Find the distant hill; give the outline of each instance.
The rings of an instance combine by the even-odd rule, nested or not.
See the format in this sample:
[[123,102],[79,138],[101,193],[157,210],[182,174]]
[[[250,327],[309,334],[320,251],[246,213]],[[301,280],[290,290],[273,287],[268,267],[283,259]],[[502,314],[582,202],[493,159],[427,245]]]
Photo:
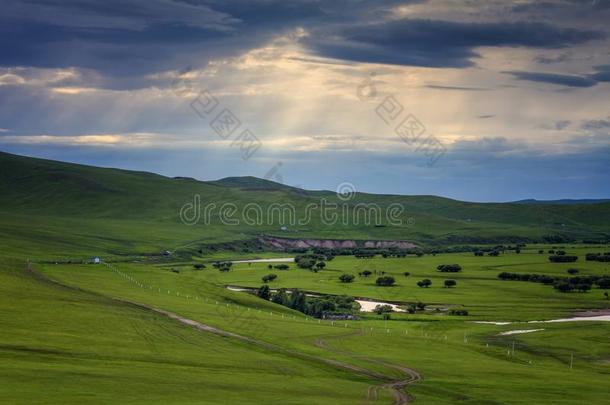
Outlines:
[[[485,243],[512,243],[520,241],[538,241],[557,242],[583,239],[610,240],[610,202],[528,203],[471,203],[433,196],[382,195],[358,193],[348,201],[343,201],[332,191],[308,191],[253,177],[232,177],[214,181],[201,181],[185,178],[171,178],[151,173],[88,166],[20,156],[0,152],[0,235],[5,241],[25,238],[42,246],[69,244],[72,249],[77,245],[88,251],[102,247],[118,252],[153,251],[160,249],[194,249],[204,243],[254,239],[261,234],[298,238],[366,240],[392,240],[411,241],[421,245],[435,245]],[[330,223],[321,217],[320,211],[308,209],[321,203],[336,204],[338,214],[344,214],[347,220]],[[199,212],[189,224],[181,220],[180,212],[199,203]],[[229,207],[239,218],[239,223],[222,221],[220,207]],[[380,207],[380,221],[366,221],[366,207]],[[387,214],[397,206],[403,209],[396,216],[396,223],[390,223]],[[244,209],[259,207],[262,218],[258,218],[253,211],[245,218]],[[281,209],[293,209],[294,218],[287,214],[281,219]]]
[[539,204],[562,205],[587,204],[597,204],[610,202],[610,199],[570,199],[548,200],[524,199],[525,200],[514,201],[513,204]]

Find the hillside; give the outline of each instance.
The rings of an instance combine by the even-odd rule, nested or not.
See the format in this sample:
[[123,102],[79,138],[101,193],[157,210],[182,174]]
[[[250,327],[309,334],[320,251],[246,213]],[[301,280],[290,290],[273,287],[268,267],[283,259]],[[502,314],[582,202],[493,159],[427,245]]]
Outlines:
[[[230,178],[209,182],[185,178],[170,178],[151,173],[93,167],[0,153],[0,232],[17,240],[24,238],[31,242],[45,236],[45,243],[55,243],[60,250],[62,243],[70,243],[90,252],[94,247],[123,253],[136,252],[156,252],[160,249],[196,248],[200,244],[253,238],[262,233],[294,238],[404,240],[422,245],[443,244],[511,242],[520,240],[553,241],[591,239],[606,239],[610,237],[610,203],[553,204],[472,203],[432,196],[379,195],[360,193],[346,203],[329,191],[307,191],[252,177]],[[305,221],[308,204],[321,204],[323,199],[325,203],[345,206],[345,221],[325,222],[317,210]],[[200,216],[195,224],[186,225],[180,221],[180,208],[196,201],[196,195],[200,200]],[[377,206],[383,214],[380,223],[366,223],[364,213],[358,209],[368,204]],[[228,203],[234,205],[239,224],[226,224],[219,217],[220,207]],[[259,221],[249,220],[242,215],[248,205],[257,204],[264,217]],[[385,214],[392,204],[399,204],[405,211],[395,218],[402,224],[391,224]],[[280,210],[292,206],[294,219],[288,211],[282,220]],[[25,230],[24,224],[35,224],[38,230]],[[205,206],[212,208],[209,218],[204,215]],[[269,211],[274,205],[279,210]]]

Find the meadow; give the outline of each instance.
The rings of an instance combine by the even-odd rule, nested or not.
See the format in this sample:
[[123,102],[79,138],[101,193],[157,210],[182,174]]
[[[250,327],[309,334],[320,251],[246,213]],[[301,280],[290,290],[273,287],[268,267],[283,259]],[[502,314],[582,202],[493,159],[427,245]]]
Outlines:
[[[610,330],[608,322],[526,323],[568,317],[581,310],[609,310],[610,304],[598,287],[586,292],[560,293],[547,284],[497,279],[500,271],[567,276],[567,269],[576,268],[580,275],[610,276],[608,263],[583,260],[586,253],[610,251],[608,244],[590,244],[583,240],[607,238],[610,204],[539,206],[467,203],[431,196],[377,196],[358,193],[352,203],[368,201],[385,206],[399,201],[406,206],[405,226],[338,225],[330,228],[317,221],[282,232],[277,221],[266,226],[224,226],[215,217],[210,224],[185,225],[177,217],[182,204],[200,193],[203,201],[271,204],[276,201],[293,202],[298,208],[322,197],[337,200],[332,192],[294,190],[278,184],[252,178],[206,182],[33,159],[0,153],[0,362],[0,401],[4,403],[191,403],[352,404],[356,403],[489,404],[609,404]],[[400,258],[337,256],[317,273],[289,263],[289,270],[268,269],[268,263],[234,264],[229,272],[220,272],[212,264],[220,260],[295,257],[289,253],[262,249],[256,244],[260,233],[286,237],[403,240],[414,242],[428,253]],[[358,313],[356,320],[317,319],[249,293],[228,290],[227,285],[260,288],[263,275],[277,274],[269,287],[298,289],[317,294],[346,295],[408,305],[422,301],[428,308],[415,314],[391,312],[389,320],[374,313]],[[525,242],[520,254],[510,249],[496,257],[430,251],[468,243],[485,246]],[[549,263],[547,252],[555,246],[580,259],[574,263]],[[374,281],[382,272],[397,279],[394,287],[379,287]],[[439,273],[438,264],[461,264],[460,273]],[[532,333],[501,335],[517,329],[542,329]],[[338,281],[341,274],[355,275],[351,284]],[[433,282],[429,288],[417,287],[417,281],[427,278]],[[468,316],[449,315],[451,309],[468,310]],[[447,278],[458,282],[454,288],[442,287]],[[93,256],[100,256],[103,263],[91,264]],[[500,325],[480,322],[516,322]],[[368,269],[370,277],[358,275]]]
[[[472,321],[525,321],[557,318],[570,315],[577,309],[610,307],[598,288],[586,293],[559,293],[549,286],[534,283],[497,280],[497,274],[507,268],[516,271],[564,274],[569,265],[548,263],[547,254],[540,255],[537,250],[551,246],[531,246],[518,253],[509,253],[495,257],[476,257],[467,253],[427,255],[422,257],[357,259],[352,256],[336,256],[326,268],[316,273],[291,265],[290,270],[278,271],[273,287],[300,288],[317,293],[340,294],[401,302],[422,301],[433,307],[463,307],[469,310],[469,317],[452,316],[432,311],[415,314],[393,313],[389,321],[374,314],[362,314],[357,321],[317,320],[247,293],[227,290],[225,285],[260,286],[260,277],[270,272],[266,263],[236,264],[230,272],[220,272],[209,264],[204,270],[195,270],[192,263],[165,263],[161,264],[113,262],[109,266],[86,264],[36,264],[42,274],[61,283],[107,297],[160,307],[215,327],[276,345],[290,351],[345,362],[398,378],[397,366],[409,367],[421,374],[422,380],[407,387],[407,392],[422,403],[584,403],[606,403],[610,333],[607,322],[582,322],[498,325],[478,324]],[[371,278],[358,277],[353,283],[345,284],[338,281],[338,274],[362,272],[364,268],[393,274],[398,281],[395,287],[377,287]],[[581,261],[571,266],[579,269],[582,274],[608,274],[608,264]],[[436,271],[436,264],[461,263],[463,272],[447,275]],[[503,331],[534,328],[542,330],[529,334],[500,336]],[[421,277],[428,277],[434,282],[430,288],[418,288],[414,282]],[[441,286],[441,280],[448,277],[458,280],[457,287],[449,289]],[[570,252],[580,253],[592,249],[577,245],[565,247]],[[412,274],[408,278],[401,275],[407,270]],[[392,393],[386,390],[386,400],[390,400]],[[291,362],[300,363],[302,358],[294,358]],[[329,398],[318,403],[335,402]],[[561,380],[561,391],[556,382]],[[247,257],[242,254],[234,259]]]

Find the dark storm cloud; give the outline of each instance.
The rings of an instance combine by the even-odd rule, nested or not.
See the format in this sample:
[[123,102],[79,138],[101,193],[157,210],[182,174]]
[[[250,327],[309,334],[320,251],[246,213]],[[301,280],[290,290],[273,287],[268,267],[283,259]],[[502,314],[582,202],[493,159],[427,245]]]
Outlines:
[[510,72],[504,72],[513,75],[516,79],[546,83],[574,87],[591,87],[596,85],[597,81],[591,78],[584,76],[559,74],[553,73],[536,72],[516,71],[512,71]]
[[582,75],[571,75],[543,72],[511,71],[503,72],[509,74],[510,74],[519,80],[523,80],[546,83],[571,87],[578,87],[585,88],[594,86],[601,82],[610,82],[610,65],[595,66],[596,73]]
[[320,31],[305,40],[305,44],[314,52],[323,56],[365,62],[432,67],[468,67],[474,64],[473,59],[479,55],[474,48],[486,46],[508,46],[517,47],[560,48],[602,38],[604,34],[598,31],[556,27],[540,23],[477,23],[416,19],[402,19],[379,24],[365,24],[345,27],[329,32]]

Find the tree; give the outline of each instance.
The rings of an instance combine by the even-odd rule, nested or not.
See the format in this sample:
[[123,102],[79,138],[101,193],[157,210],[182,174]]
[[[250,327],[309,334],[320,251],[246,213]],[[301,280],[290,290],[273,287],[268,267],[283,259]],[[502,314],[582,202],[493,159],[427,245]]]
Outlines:
[[572,291],[574,288],[575,287],[571,284],[566,282],[558,282],[554,284],[554,288],[559,291],[565,293]]
[[263,285],[258,289],[257,294],[260,298],[267,300],[269,300],[270,296],[270,290],[269,286],[265,284],[266,285]]
[[385,304],[383,305],[376,305],[374,312],[380,315],[384,314],[385,313],[389,313],[393,311],[393,310],[392,306]]
[[432,283],[430,279],[423,279],[425,280],[418,281],[417,284],[419,287],[424,288],[428,288]]
[[410,272],[405,272],[402,274],[406,277],[410,276]]
[[372,273],[372,272],[368,270],[364,270],[362,273],[363,276],[366,277],[370,276]]
[[580,271],[577,270],[579,269],[571,268],[567,270],[567,274],[568,273],[572,275],[576,274]]
[[276,293],[271,297],[271,301],[277,304],[283,305],[287,305],[289,301],[289,299],[285,289],[283,288]]
[[274,267],[270,264],[267,266],[269,270],[270,270]]
[[265,283],[267,283],[276,279],[277,277],[277,275],[275,274],[269,274],[262,277],[262,281]]
[[318,270],[320,270],[324,269],[326,265],[325,262],[321,261],[319,262],[315,265]]
[[354,279],[355,278],[354,275],[350,274],[341,274],[343,275],[339,276],[339,280],[344,283],[351,283]]
[[197,263],[192,266],[197,270],[200,270],[205,268],[206,266],[204,264],[200,263]]
[[376,281],[376,285],[381,286],[390,286],[394,285],[395,281],[395,280],[393,277],[389,276],[380,276],[382,277],[378,277]]
[[591,288],[591,284],[585,283],[580,283],[582,284],[577,284],[576,289],[580,292],[586,292],[590,290]]
[[279,265],[275,265],[274,268],[278,270],[288,270],[289,268],[290,267],[286,264],[277,264]]
[[610,287],[610,278],[608,277],[604,277],[599,279],[594,283],[600,288],[605,289],[609,289]]
[[457,281],[450,279],[448,279],[444,281],[444,286],[447,288],[455,287],[457,283],[455,282]]
[[417,309],[422,310],[424,310],[426,306],[426,304],[422,302],[418,301],[416,304]]

